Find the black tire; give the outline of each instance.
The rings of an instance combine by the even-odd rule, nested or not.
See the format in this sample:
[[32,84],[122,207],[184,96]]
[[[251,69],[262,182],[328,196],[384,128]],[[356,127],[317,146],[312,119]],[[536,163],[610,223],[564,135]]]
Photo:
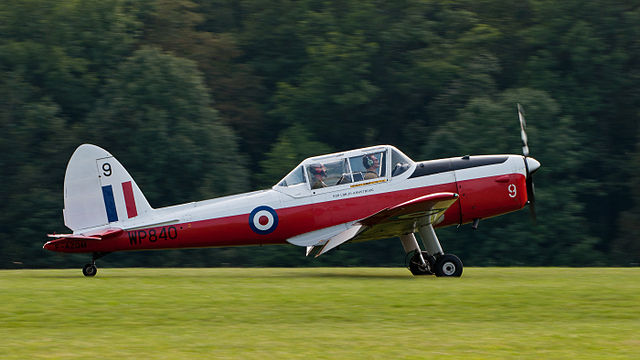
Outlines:
[[95,265],[91,264],[87,264],[83,266],[82,271],[85,277],[92,277],[96,275],[97,271],[97,269]]
[[[432,275],[433,273],[431,270],[431,263],[426,267],[423,266],[421,260],[417,251],[416,250],[414,254],[411,258],[409,264],[409,269],[413,275]],[[426,252],[422,252],[424,259],[428,262],[429,257]]]
[[435,264],[435,269],[434,269],[436,276],[441,277],[461,277],[463,270],[463,265],[460,259],[456,256],[452,254],[444,254],[438,258]]

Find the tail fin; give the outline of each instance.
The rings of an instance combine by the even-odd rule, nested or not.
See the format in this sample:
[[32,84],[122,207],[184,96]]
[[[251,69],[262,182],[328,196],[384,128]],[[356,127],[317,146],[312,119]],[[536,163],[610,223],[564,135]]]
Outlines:
[[65,225],[74,231],[116,223],[147,214],[153,210],[135,182],[118,160],[105,150],[94,145],[85,144],[78,147],[70,159],[66,170],[64,184],[64,215]]

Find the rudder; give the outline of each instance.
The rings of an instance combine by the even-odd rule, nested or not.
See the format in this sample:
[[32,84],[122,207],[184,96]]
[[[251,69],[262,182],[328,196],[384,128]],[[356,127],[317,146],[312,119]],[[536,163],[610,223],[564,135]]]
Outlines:
[[107,151],[95,145],[83,144],[76,149],[68,163],[65,175],[64,186],[64,215],[65,225],[75,232],[79,230],[103,226],[128,220],[148,213],[153,210],[133,179],[120,162]]

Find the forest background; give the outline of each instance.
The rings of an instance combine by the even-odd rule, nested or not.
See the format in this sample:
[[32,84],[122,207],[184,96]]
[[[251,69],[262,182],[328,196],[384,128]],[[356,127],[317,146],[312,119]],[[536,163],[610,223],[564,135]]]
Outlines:
[[[154,208],[272,186],[300,161],[311,155],[378,144],[393,144],[417,161],[468,154],[522,153],[515,103],[525,106],[531,154],[544,165],[535,175],[538,217],[534,226],[526,210],[483,221],[475,232],[468,225],[438,230],[444,248],[472,266],[638,266],[640,256],[640,2],[616,0],[391,0],[298,1],[276,0],[3,0],[0,4],[0,268],[79,266],[88,260],[88,255],[60,255],[42,250],[48,232],[67,232],[62,220],[64,171],[70,155],[81,143],[94,143],[109,150],[126,166]],[[405,255],[397,238],[347,246],[314,260],[304,257],[304,248],[279,246],[123,253],[106,256],[100,263],[110,266],[401,266]]]

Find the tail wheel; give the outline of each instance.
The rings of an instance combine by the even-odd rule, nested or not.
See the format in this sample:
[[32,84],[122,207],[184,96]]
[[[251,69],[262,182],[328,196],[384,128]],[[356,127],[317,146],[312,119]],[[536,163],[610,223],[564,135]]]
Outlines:
[[452,254],[444,254],[437,259],[434,270],[437,277],[461,277],[463,270],[463,265],[460,259],[456,256]]
[[86,264],[85,266],[84,264],[82,271],[85,277],[92,277],[96,275],[97,271],[97,269],[95,265],[93,264]]

